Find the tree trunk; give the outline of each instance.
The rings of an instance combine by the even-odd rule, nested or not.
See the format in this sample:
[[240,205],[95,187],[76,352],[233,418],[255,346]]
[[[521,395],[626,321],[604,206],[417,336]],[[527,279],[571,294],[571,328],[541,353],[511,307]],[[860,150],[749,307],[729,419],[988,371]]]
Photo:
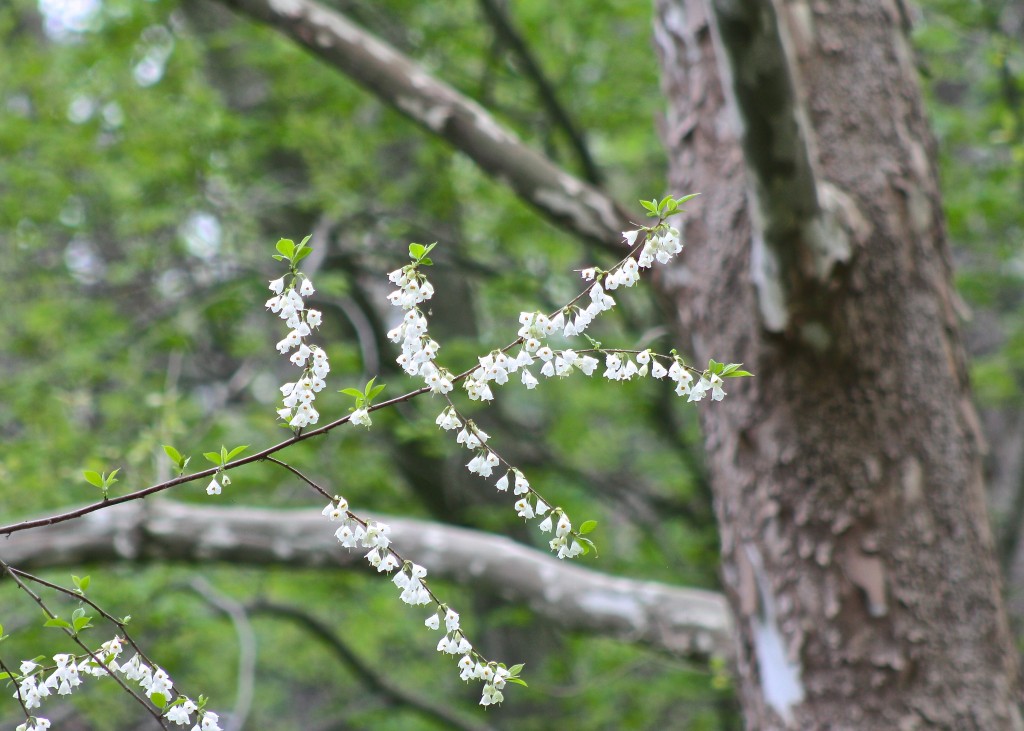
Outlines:
[[671,159],[672,193],[701,192],[701,204],[687,220],[688,266],[663,277],[662,288],[675,303],[696,355],[742,361],[757,377],[730,383],[730,398],[701,410],[722,541],[722,578],[736,617],[741,698],[749,729],[985,729],[1020,729],[1016,653],[1006,622],[983,496],[980,457],[983,446],[968,387],[929,133],[898,0],[837,0],[831,3],[781,0],[660,0],[655,34],[669,107],[664,132]]

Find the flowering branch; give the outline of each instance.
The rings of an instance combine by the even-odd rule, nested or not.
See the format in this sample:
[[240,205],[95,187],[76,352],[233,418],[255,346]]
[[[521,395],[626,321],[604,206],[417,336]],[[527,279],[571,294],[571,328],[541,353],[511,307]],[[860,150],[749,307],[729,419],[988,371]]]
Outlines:
[[[421,269],[433,265],[429,255],[435,245],[410,244],[410,263],[388,275],[397,288],[387,298],[406,313],[387,336],[403,348],[397,360],[407,374],[423,378],[426,386],[376,406],[372,402],[385,388],[373,379],[362,389],[342,389],[356,400],[348,416],[307,432],[321,417],[312,405],[330,370],[325,350],[307,340],[321,323],[321,312],[307,307],[303,298],[316,292],[311,280],[297,266],[312,251],[306,243],[280,239],[274,259],[288,263],[288,274],[268,284],[273,295],[265,306],[285,321],[289,331],[276,348],[303,371],[297,380],[281,386],[283,402],[277,413],[293,431],[293,438],[243,459],[237,459],[247,446],[205,453],[214,468],[184,476],[189,459],[169,445],[163,448],[180,472],[179,477],[114,499],[108,495],[117,475],[87,471],[84,477],[103,492],[100,503],[39,521],[28,521],[0,528],[8,534],[40,525],[50,525],[212,475],[206,493],[218,496],[231,481],[227,471],[261,458],[288,470],[329,501],[321,514],[340,525],[334,534],[343,547],[369,549],[364,558],[380,573],[392,574],[402,601],[411,605],[433,604],[435,608],[423,623],[430,629],[446,628],[436,650],[459,657],[460,679],[484,682],[480,705],[501,704],[506,683],[520,683],[521,664],[510,667],[487,659],[469,641],[458,614],[436,596],[426,582],[427,569],[402,556],[391,546],[390,525],[354,514],[343,496],[333,495],[273,454],[300,440],[322,434],[346,422],[371,427],[370,412],[428,392],[442,395],[447,405],[435,421],[444,431],[462,428],[455,440],[475,453],[466,468],[486,479],[503,463],[506,469],[494,486],[506,492],[513,476],[516,514],[526,519],[540,518],[539,530],[555,533],[548,545],[560,559],[587,553],[594,545],[585,537],[597,524],[590,520],[575,528],[563,508],[554,506],[532,487],[523,473],[487,444],[490,436],[458,411],[449,393],[461,382],[470,400],[490,402],[494,397],[490,384],[505,385],[517,370],[527,390],[540,383],[529,368],[541,360],[540,375],[565,377],[578,370],[590,377],[600,361],[586,352],[605,355],[605,379],[629,380],[638,375],[675,380],[677,393],[699,402],[709,391],[714,401],[724,399],[723,378],[750,376],[737,365],[711,361],[703,372],[687,365],[674,349],[669,357],[651,352],[604,348],[584,332],[597,317],[617,304],[608,291],[637,284],[641,270],[668,261],[684,249],[678,230],[666,223],[692,196],[669,198],[640,202],[658,222],[622,233],[631,252],[608,271],[593,266],[580,272],[589,285],[550,316],[540,312],[521,312],[517,340],[478,359],[478,365],[457,375],[435,362],[441,346],[429,336],[427,317],[419,307],[435,293]],[[66,655],[53,656],[57,669],[40,687],[35,679],[43,673],[33,660],[23,662],[18,695],[27,714],[53,686],[63,695],[79,684],[78,671],[109,676],[147,708],[161,726],[167,721],[186,726],[193,712],[199,712],[200,722],[192,731],[220,731],[217,714],[204,710],[205,700],[201,695],[198,704],[181,694],[168,707],[173,685],[164,670],[143,661],[139,651],[128,664],[117,666],[122,641],[117,637],[102,645],[102,660],[79,639],[78,633],[92,625],[83,608],[76,609],[71,624],[55,616],[21,579],[30,580],[76,597],[85,590],[77,578],[78,593],[36,578],[0,562],[7,574],[42,607],[50,618],[46,624],[61,627],[88,655],[89,661]],[[554,349],[544,343],[555,334],[587,337],[593,348],[585,350]],[[116,670],[141,684],[153,704],[167,712],[162,717],[115,675]],[[28,717],[24,731],[46,729],[49,721]],[[103,612],[123,632],[125,623]]]
[[[72,590],[15,568],[0,559],[0,569],[41,608],[48,619],[45,625],[59,628],[85,652],[82,657],[66,654],[53,655],[55,667],[50,668],[37,662],[42,658],[22,661],[19,674],[8,673],[8,677],[19,682],[15,695],[26,712],[27,722],[19,727],[19,731],[43,731],[51,726],[47,719],[28,715],[28,710],[40,707],[42,700],[54,691],[59,695],[70,695],[82,682],[81,676],[110,677],[127,693],[143,706],[161,728],[167,728],[167,722],[188,726],[192,712],[199,712],[200,720],[191,731],[220,731],[218,714],[205,710],[206,700],[202,695],[197,703],[173,690],[173,684],[167,673],[149,660],[126,630],[127,618],[119,620],[84,595],[90,579],[75,577],[76,590]],[[71,622],[61,619],[24,581],[29,581],[66,595],[94,609],[115,626],[123,637],[137,652],[128,663],[120,664],[116,661],[123,650],[122,637],[118,636],[102,644],[98,652],[91,649],[81,640],[80,633],[92,627],[91,619],[81,607],[73,613]],[[126,684],[116,673],[122,673],[126,679],[138,682],[153,705]],[[53,673],[40,683],[44,674],[51,669]],[[178,697],[169,703],[172,692]]]
[[470,642],[461,626],[460,615],[439,599],[430,588],[426,580],[427,569],[405,558],[391,547],[390,528],[386,523],[360,517],[349,510],[347,500],[340,496],[331,496],[320,486],[295,468],[275,458],[267,459],[289,471],[330,501],[321,513],[333,522],[340,521],[341,525],[335,534],[341,545],[349,549],[360,547],[369,549],[366,558],[379,573],[390,573],[397,570],[392,581],[401,591],[401,601],[414,606],[433,603],[437,609],[423,622],[428,629],[439,630],[442,616],[445,626],[445,632],[436,649],[446,654],[462,656],[459,662],[461,680],[479,679],[485,683],[480,703],[485,706],[502,703],[503,696],[502,690],[508,682],[526,685],[518,676],[523,666],[518,664],[508,668],[505,664],[487,660]]

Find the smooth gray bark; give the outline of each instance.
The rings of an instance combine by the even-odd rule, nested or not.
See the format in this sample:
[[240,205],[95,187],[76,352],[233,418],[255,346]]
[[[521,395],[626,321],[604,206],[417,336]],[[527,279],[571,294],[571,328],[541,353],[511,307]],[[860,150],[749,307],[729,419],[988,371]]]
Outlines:
[[[395,550],[426,567],[432,576],[456,581],[507,601],[522,602],[549,621],[567,630],[613,637],[702,662],[713,656],[727,658],[732,649],[730,613],[721,594],[605,575],[499,536],[432,522],[380,515],[371,517],[389,524]],[[161,500],[117,505],[56,526],[48,526],[0,538],[0,557],[17,568],[71,566],[93,561],[222,561],[240,565],[272,565],[308,568],[365,568],[362,553],[344,550],[333,535],[334,527],[316,510],[293,510],[203,507]]]

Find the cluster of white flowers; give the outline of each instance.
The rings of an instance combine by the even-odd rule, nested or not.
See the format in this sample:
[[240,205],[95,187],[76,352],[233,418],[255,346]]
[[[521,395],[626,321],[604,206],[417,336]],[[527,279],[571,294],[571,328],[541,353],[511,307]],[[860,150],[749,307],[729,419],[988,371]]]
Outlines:
[[[334,534],[345,548],[369,548],[366,559],[381,573],[390,573],[399,568],[392,581],[401,592],[400,600],[413,606],[437,603],[423,582],[428,570],[414,562],[402,560],[390,547],[389,526],[375,521],[361,521],[350,512],[347,500],[340,496],[336,496],[321,512],[333,522],[340,521],[341,525]],[[425,621],[425,626],[434,630],[440,629],[440,617],[444,617],[445,633],[437,646],[438,651],[444,654],[463,656],[459,662],[460,676],[463,680],[479,679],[485,682],[481,705],[500,703],[503,699],[501,691],[511,673],[500,664],[483,662],[460,627],[459,614],[445,605],[439,606]],[[474,434],[478,439],[487,435],[477,429]],[[465,428],[462,433],[467,435],[465,442],[472,438]]]
[[415,262],[390,273],[389,280],[399,288],[388,295],[388,299],[393,305],[406,311],[402,321],[386,335],[392,342],[401,343],[402,352],[396,361],[408,375],[421,377],[433,393],[446,394],[452,390],[452,374],[445,369],[440,369],[433,363],[441,346],[429,336],[427,318],[417,306],[433,296],[434,289]]
[[313,405],[317,393],[325,387],[325,378],[330,369],[326,352],[321,347],[304,342],[321,323],[322,315],[318,310],[306,308],[303,298],[313,294],[315,290],[310,279],[298,272],[286,287],[285,276],[270,282],[269,287],[274,296],[266,302],[266,307],[285,321],[290,330],[287,336],[277,343],[276,349],[283,354],[295,349],[289,359],[294,365],[304,368],[302,374],[295,382],[285,383],[280,389],[283,396],[283,406],[277,412],[279,417],[296,429],[317,423],[319,415]]
[[[518,516],[528,520],[535,518],[543,518],[538,527],[543,532],[550,532],[555,526],[555,537],[549,543],[550,548],[561,558],[571,558],[583,553],[583,547],[575,538],[569,518],[561,508],[554,509],[533,489],[525,475],[518,468],[510,468],[505,471],[494,485],[499,492],[507,492],[510,486],[517,499],[513,506]],[[453,430],[461,428],[456,438],[457,442],[476,452],[475,456],[467,465],[468,470],[483,477],[489,477],[502,460],[493,450],[485,445],[490,436],[469,419],[464,425],[453,405],[449,406],[436,418],[436,424],[444,430]],[[557,515],[557,524],[552,518]]]
[[[19,698],[27,710],[40,707],[42,699],[52,694],[69,695],[82,684],[82,676],[105,677],[119,671],[127,681],[137,682],[149,698],[158,695],[163,699],[158,705],[163,707],[173,693],[173,682],[163,669],[147,665],[137,654],[125,664],[118,664],[117,660],[123,650],[122,638],[114,637],[93,653],[96,659],[88,655],[81,659],[71,654],[53,655],[54,667],[45,680],[48,669],[32,660],[23,661],[20,665],[19,685],[14,697]],[[168,721],[183,726],[191,723],[190,715],[200,708],[189,698],[180,695],[164,714]],[[192,727],[192,731],[220,731],[218,714],[204,710],[199,724]],[[50,727],[50,722],[44,718],[31,718],[18,727],[16,731],[42,731]]]
[[460,669],[460,678],[467,682],[475,679],[483,681],[485,685],[481,696],[480,705],[486,706],[500,703],[505,699],[501,692],[512,673],[502,665],[492,662],[486,662],[474,649],[461,629],[459,614],[445,605],[441,605],[424,621],[425,626],[433,630],[440,630],[442,616],[445,628],[444,633],[436,648],[440,652],[452,655],[461,655],[458,665]]
[[221,471],[216,474],[207,487],[207,494],[212,495],[219,495],[222,491],[222,487],[227,486],[231,484],[231,477],[225,472]]
[[[644,244],[635,265],[641,268],[650,268],[655,260],[662,264],[666,264],[683,249],[680,232],[675,228],[663,223],[652,229],[642,229],[645,233]],[[629,246],[633,247],[641,230],[623,232],[623,237]]]
[[[363,548],[369,549],[365,556],[369,563],[381,573],[389,573],[403,565],[401,559],[390,547],[391,543],[389,535],[390,527],[386,524],[371,520],[365,521],[360,520],[349,511],[347,500],[340,496],[336,496],[323,510],[322,514],[333,522],[340,521],[342,525],[335,531],[335,536],[346,549]],[[421,580],[426,574],[426,569],[411,563],[409,573],[402,572],[395,577],[395,583],[402,591],[401,598],[403,602],[413,605],[428,604],[433,600]]]
[[678,356],[673,356],[671,366],[667,369],[658,360],[658,356],[647,350],[635,354],[635,360],[626,352],[618,351],[606,353],[604,377],[610,380],[627,381],[636,376],[643,377],[649,374],[656,379],[668,378],[676,383],[675,394],[688,397],[688,402],[700,401],[710,391],[713,400],[720,401],[727,395],[723,388],[724,382],[720,375],[707,371],[703,372],[698,382],[694,384],[694,376]]
[[[552,551],[556,552],[558,559],[573,558],[583,553],[584,549],[573,533],[572,524],[565,512],[560,509],[556,509],[538,526],[542,532],[550,532],[554,527],[555,537],[549,541],[549,546]],[[557,516],[557,521],[553,519]]]

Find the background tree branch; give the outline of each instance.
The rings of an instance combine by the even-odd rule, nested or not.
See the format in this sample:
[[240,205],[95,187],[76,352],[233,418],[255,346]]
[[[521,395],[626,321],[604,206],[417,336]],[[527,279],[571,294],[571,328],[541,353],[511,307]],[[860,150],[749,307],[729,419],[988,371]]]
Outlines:
[[448,728],[463,731],[494,731],[494,727],[463,716],[425,697],[405,689],[388,679],[386,673],[377,672],[372,664],[362,659],[342,638],[333,626],[296,606],[262,600],[250,605],[249,610],[253,613],[291,621],[318,639],[346,666],[368,691],[397,706],[404,706],[443,724]]
[[[508,601],[523,602],[540,615],[567,630],[609,636],[701,662],[731,655],[731,619],[724,597],[714,592],[610,576],[559,560],[508,539],[483,532],[405,518],[377,515],[371,517],[389,523],[395,547],[428,567],[431,576],[459,582]],[[363,566],[362,556],[340,548],[328,523],[318,510],[201,507],[168,501],[120,504],[62,525],[23,532],[0,542],[3,560],[18,568],[67,566],[93,561],[223,561],[241,565],[276,565],[311,568]]]
[[628,214],[607,194],[567,173],[538,152],[530,148],[479,105],[427,73],[421,66],[335,11],[310,0],[220,0],[228,6],[266,24],[300,44],[431,133],[443,138],[477,163],[486,173],[507,184],[522,198],[552,222],[604,248],[621,252],[621,232],[628,222]]
[[559,99],[556,89],[545,74],[527,41],[515,26],[504,3],[499,0],[479,0],[484,15],[500,41],[508,47],[525,75],[535,87],[538,98],[552,121],[563,130],[587,181],[598,187],[602,184],[602,175],[588,148],[584,131],[579,128],[572,116]]

